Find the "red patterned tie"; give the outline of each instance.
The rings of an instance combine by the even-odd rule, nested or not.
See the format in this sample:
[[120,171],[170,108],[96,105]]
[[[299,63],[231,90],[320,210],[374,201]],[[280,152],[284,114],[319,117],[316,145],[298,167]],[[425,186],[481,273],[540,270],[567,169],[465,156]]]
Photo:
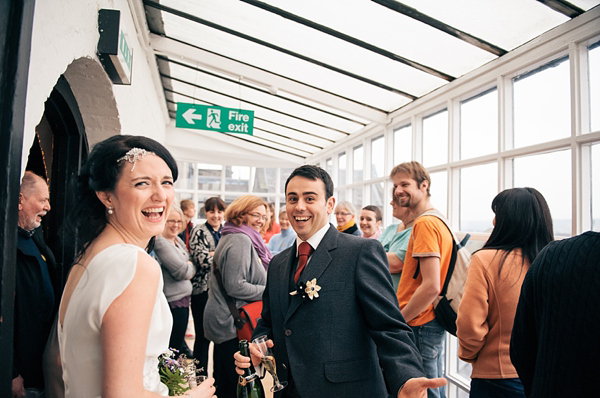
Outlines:
[[306,266],[309,257],[314,250],[308,242],[302,242],[298,248],[298,263],[296,271],[294,277],[294,282],[297,283],[300,276]]

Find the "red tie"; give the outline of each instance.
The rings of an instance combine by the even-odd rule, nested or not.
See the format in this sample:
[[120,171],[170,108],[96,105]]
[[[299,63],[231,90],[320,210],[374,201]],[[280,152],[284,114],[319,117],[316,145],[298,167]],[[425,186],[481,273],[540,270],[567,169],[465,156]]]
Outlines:
[[306,266],[309,257],[314,250],[308,242],[302,242],[298,248],[298,258],[299,256],[297,268],[294,277],[294,282],[297,283],[300,276]]

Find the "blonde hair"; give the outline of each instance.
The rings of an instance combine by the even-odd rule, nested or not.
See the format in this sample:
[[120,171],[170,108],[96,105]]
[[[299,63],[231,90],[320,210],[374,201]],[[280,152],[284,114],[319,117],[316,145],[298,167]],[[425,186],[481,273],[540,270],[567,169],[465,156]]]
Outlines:
[[[182,225],[179,231],[179,233],[183,232],[187,226],[183,223],[185,218],[183,217],[185,217],[181,208],[175,203],[173,203],[171,207],[170,212],[177,212],[181,217],[182,223]],[[168,216],[165,218],[168,218],[170,214],[169,212],[169,214],[165,216]],[[166,229],[166,225],[165,223],[165,227]]]
[[348,210],[351,214],[356,215],[356,209],[354,205],[351,202],[347,201],[343,201],[338,203],[335,209],[336,211],[341,208],[344,208]]
[[251,195],[245,195],[236,199],[230,204],[227,207],[225,211],[224,217],[226,221],[231,222],[238,226],[242,225],[242,219],[243,215],[247,214],[255,208],[259,206],[265,206],[265,212],[268,205],[264,200],[258,197]]

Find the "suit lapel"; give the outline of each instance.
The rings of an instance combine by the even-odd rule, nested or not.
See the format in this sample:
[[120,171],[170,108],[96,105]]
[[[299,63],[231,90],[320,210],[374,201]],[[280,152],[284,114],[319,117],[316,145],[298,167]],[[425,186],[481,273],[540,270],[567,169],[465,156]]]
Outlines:
[[[283,312],[284,319],[290,306],[290,291],[289,289],[291,273],[292,273],[295,267],[296,263],[296,249],[295,243],[291,250],[289,255],[282,265],[282,269],[279,278],[278,282],[280,305]],[[294,301],[294,297],[292,297],[292,302]]]
[[[337,247],[337,240],[339,232],[334,227],[330,227],[317,248],[311,257],[310,260],[300,278],[303,281],[307,281],[316,278],[318,283],[319,278],[328,267],[332,260],[332,258],[329,252]],[[285,316],[286,321],[293,315],[303,302],[303,300],[299,295],[293,296],[291,302],[289,300],[289,292],[287,292],[285,300],[289,301],[289,307]],[[291,272],[291,268],[295,263],[295,251],[293,251],[289,272]],[[286,306],[281,307],[286,309]],[[288,273],[288,279],[290,274]]]

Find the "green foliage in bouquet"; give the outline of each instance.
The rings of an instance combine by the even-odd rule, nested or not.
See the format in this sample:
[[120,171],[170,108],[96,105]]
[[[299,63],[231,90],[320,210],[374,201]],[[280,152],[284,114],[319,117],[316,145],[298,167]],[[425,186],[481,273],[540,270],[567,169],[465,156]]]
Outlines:
[[180,396],[190,389],[189,383],[190,377],[194,377],[195,381],[195,366],[196,360],[188,360],[184,354],[181,354],[176,358],[178,351],[174,349],[169,349],[168,351],[159,356],[159,371],[161,382],[167,386],[169,390],[169,396]]

